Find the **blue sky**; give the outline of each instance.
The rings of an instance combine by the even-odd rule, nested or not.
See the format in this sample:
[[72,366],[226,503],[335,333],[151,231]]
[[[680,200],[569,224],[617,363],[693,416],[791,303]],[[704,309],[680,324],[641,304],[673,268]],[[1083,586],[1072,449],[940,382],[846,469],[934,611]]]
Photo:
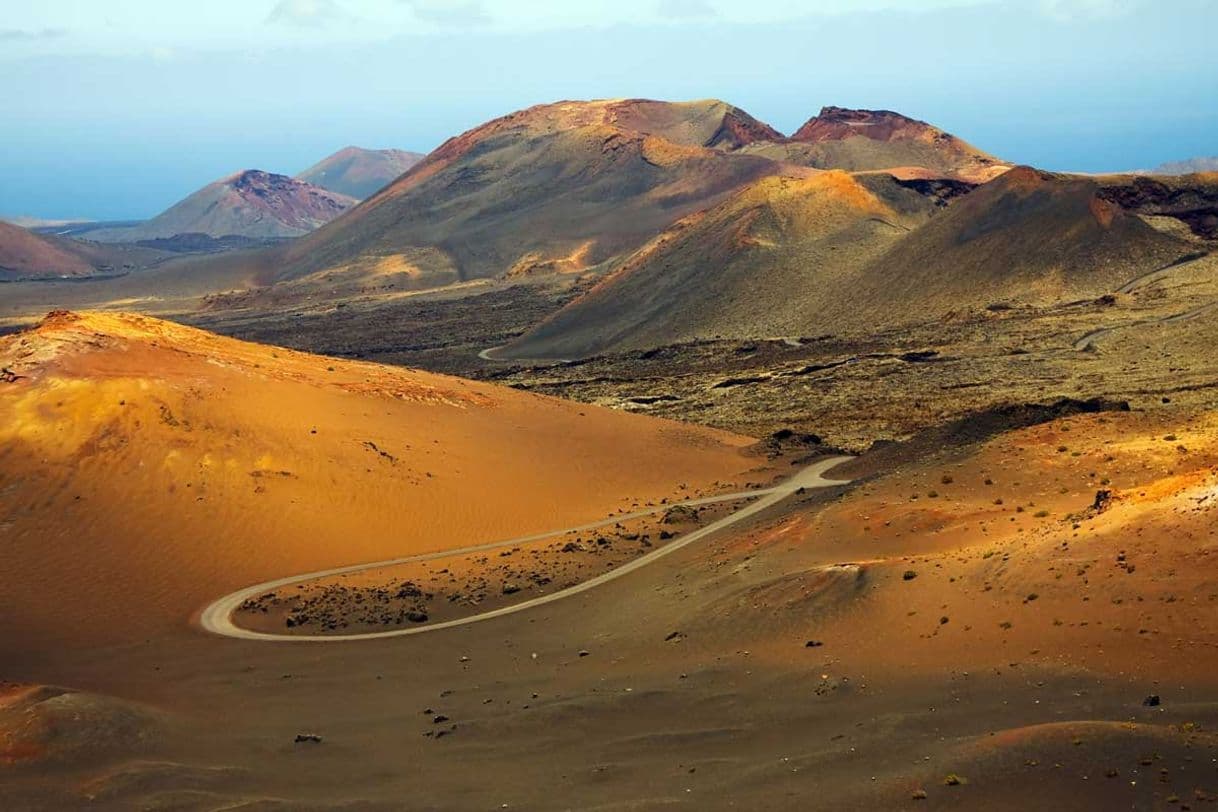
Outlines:
[[44,0],[7,10],[0,24],[0,101],[6,114],[0,132],[0,214],[113,219],[149,217],[209,181],[244,167],[294,173],[346,144],[428,151],[449,136],[510,110],[555,99],[640,96],[669,99],[722,97],[788,133],[826,104],[894,109],[935,123],[1004,158],[1056,170],[1098,171],[1147,167],[1169,160],[1218,152],[1218,4],[1207,0],[1011,0],[1003,3],[980,0],[615,0],[213,0],[201,2]]

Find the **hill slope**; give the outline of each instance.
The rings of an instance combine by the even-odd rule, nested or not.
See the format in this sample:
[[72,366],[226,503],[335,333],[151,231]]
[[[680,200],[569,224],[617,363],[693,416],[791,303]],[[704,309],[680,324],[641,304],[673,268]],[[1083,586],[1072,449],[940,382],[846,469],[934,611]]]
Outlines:
[[[937,319],[954,312],[980,311],[993,303],[1045,305],[1094,297],[1117,290],[1125,282],[1197,251],[1197,244],[1154,228],[1112,200],[1115,188],[1090,179],[1057,176],[1019,167],[959,198],[966,185],[944,186],[944,181],[897,180],[886,174],[823,173],[807,179],[765,179],[715,209],[686,219],[635,254],[589,292],[499,352],[505,358],[567,358],[716,337],[745,338],[871,331]],[[944,208],[945,195],[959,197]]]
[[172,238],[181,235],[202,235],[216,239],[235,236],[259,239],[289,238],[303,235],[332,220],[355,204],[355,200],[286,176],[255,170],[246,170],[211,183],[155,217],[133,228],[105,229],[89,232],[89,239],[105,242],[134,242]]
[[358,200],[365,199],[390,183],[424,158],[422,154],[395,149],[375,150],[349,146],[329,156],[308,169],[296,175],[296,179],[327,190]]
[[1147,174],[1158,175],[1181,175],[1208,172],[1218,172],[1218,156],[1211,157],[1200,157],[1164,163],[1147,172]]
[[820,293],[833,280],[851,274],[928,217],[935,203],[887,176],[855,177],[837,170],[806,177],[769,177],[756,182],[718,206],[686,218],[639,250],[593,289],[501,352],[505,357],[579,357],[606,351],[645,347],[724,336],[748,338],[798,334],[822,305]]
[[954,177],[974,182],[984,182],[1007,170],[1008,165],[951,134],[929,124],[891,111],[849,109],[829,106],[824,108],[788,139],[753,147],[750,151],[798,164],[819,168],[858,171],[902,168],[910,176],[939,175]]
[[750,441],[735,435],[591,407],[435,374],[325,358],[237,341],[150,318],[124,315],[56,313],[30,332],[0,338],[0,515],[5,517],[0,563],[6,575],[0,611],[23,620],[0,635],[0,652],[66,638],[125,639],[183,624],[193,610],[236,588],[286,574],[508,538],[603,518],[616,510],[725,480],[754,465],[739,449]]
[[924,226],[909,234],[834,294],[850,303],[837,309],[834,320],[855,329],[931,320],[956,311],[979,310],[998,302],[1043,305],[1096,297],[1113,291],[1143,273],[1162,267],[1196,250],[1190,243],[1156,230],[1136,215],[1103,198],[1103,189],[1093,179],[1053,175],[1022,166],[971,193]]
[[165,255],[155,250],[123,246],[102,246],[54,236],[36,234],[18,226],[0,221],[0,281],[70,277],[86,277],[101,273],[118,273],[148,266],[162,259]]
[[571,270],[583,269],[635,248],[679,218],[714,203],[743,184],[775,171],[772,160],[738,154],[738,148],[756,140],[780,137],[775,131],[721,101],[674,103],[630,100],[622,101],[565,102],[528,109],[497,119],[452,139],[348,216],[314,233],[288,251],[284,277],[296,277],[336,268],[369,274],[398,273],[411,277],[421,286],[528,271],[556,264]]

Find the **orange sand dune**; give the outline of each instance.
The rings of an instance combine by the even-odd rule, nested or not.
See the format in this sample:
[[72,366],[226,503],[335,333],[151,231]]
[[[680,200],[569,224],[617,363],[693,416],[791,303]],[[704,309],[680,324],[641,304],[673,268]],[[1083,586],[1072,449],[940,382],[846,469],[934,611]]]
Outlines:
[[590,521],[631,505],[706,490],[756,464],[741,453],[747,438],[426,373],[325,358],[245,343],[137,315],[54,314],[33,331],[0,340],[0,569],[5,575],[0,616],[22,618],[0,635],[0,651],[61,641],[124,639],[185,622],[208,600],[243,585],[286,574],[464,545]]

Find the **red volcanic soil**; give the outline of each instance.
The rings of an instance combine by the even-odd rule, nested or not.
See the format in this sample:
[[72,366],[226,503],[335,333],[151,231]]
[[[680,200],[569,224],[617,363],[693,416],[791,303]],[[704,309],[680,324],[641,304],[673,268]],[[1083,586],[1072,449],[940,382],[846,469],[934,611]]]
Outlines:
[[327,222],[337,216],[350,207],[350,203],[332,195],[319,194],[317,189],[304,182],[284,176],[257,170],[246,170],[229,181],[229,186],[242,204],[257,212],[263,212],[289,227],[304,230],[311,230],[320,222]]
[[902,139],[927,139],[948,142],[956,141],[955,137],[925,122],[913,119],[892,111],[848,109],[834,106],[826,106],[791,136],[791,141],[812,142],[836,140],[857,136],[862,136],[876,140],[887,141]]

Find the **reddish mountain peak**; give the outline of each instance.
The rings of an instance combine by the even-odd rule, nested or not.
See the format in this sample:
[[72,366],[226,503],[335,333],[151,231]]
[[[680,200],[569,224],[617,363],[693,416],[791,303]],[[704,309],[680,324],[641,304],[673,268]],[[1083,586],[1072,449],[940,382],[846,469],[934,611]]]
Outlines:
[[684,102],[672,102],[638,98],[583,101],[567,100],[530,107],[495,119],[450,139],[428,157],[424,165],[455,159],[465,153],[475,144],[507,132],[525,131],[537,134],[554,134],[585,127],[609,127],[623,132],[659,137],[680,145],[733,150],[758,141],[780,141],[783,137],[779,132],[740,109],[725,102],[713,99]]
[[817,142],[843,139],[855,136],[861,136],[880,141],[933,137],[950,140],[954,140],[952,136],[925,122],[911,118],[893,111],[856,109],[826,106],[814,117],[807,122],[792,136],[791,140],[803,142]]
[[254,193],[267,192],[293,193],[311,188],[309,184],[287,176],[254,169],[243,171],[232,177],[229,183],[234,189],[244,192],[249,191]]
[[775,142],[783,140],[783,135],[769,125],[755,118],[739,108],[729,107],[724,114],[720,128],[705,145],[712,147],[726,147],[730,149],[736,149],[758,142]]
[[1019,188],[1035,188],[1057,179],[1053,174],[1025,165],[1020,165],[1014,167],[995,180],[996,188],[1002,187]]

